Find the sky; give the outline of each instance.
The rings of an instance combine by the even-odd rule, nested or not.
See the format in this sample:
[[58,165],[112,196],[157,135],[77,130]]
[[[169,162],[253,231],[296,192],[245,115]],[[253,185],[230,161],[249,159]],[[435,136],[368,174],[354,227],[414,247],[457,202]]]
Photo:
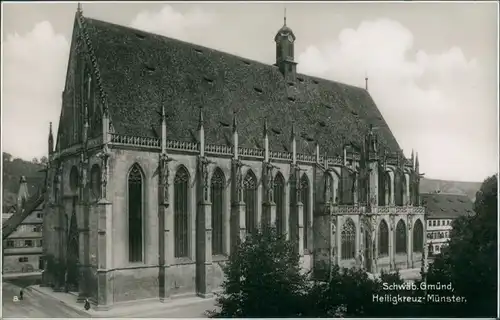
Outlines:
[[[270,64],[275,62],[274,35],[283,24],[284,10],[286,6],[287,24],[296,34],[295,50],[298,72],[363,87],[368,76],[368,89],[406,155],[410,156],[412,148],[418,153],[421,170],[429,178],[464,181],[481,181],[498,170],[498,132],[497,79],[498,3],[419,3],[406,1],[397,3],[199,3],[82,3],[84,16],[132,27],[195,43]],[[56,133],[61,109],[61,96],[65,79],[76,3],[2,3],[2,149],[14,156],[29,160],[47,155],[47,139],[50,121]]]

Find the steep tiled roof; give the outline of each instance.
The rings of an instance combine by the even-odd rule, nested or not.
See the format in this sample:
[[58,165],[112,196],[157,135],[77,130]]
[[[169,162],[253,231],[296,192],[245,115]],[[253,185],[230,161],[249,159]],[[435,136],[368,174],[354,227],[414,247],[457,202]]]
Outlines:
[[430,193],[428,194],[421,194],[422,202],[428,215],[428,219],[439,218],[447,218],[451,219],[460,217],[461,216],[467,216],[474,215],[473,208],[473,203],[468,196],[464,195],[436,193]]
[[276,67],[185,42],[85,17],[85,26],[94,50],[104,89],[107,96],[112,123],[117,133],[150,137],[159,136],[160,112],[162,104],[166,106],[168,139],[195,142],[199,107],[203,106],[205,123],[205,136],[207,143],[230,144],[233,111],[237,113],[239,140],[242,147],[262,148],[262,129],[265,117],[269,124],[270,149],[278,151],[289,149],[291,128],[294,122],[297,136],[297,151],[303,153],[313,153],[315,140],[320,142],[321,152],[338,153],[343,143],[363,141],[370,123],[379,130],[379,141],[392,152],[399,151],[398,144],[368,92],[361,88],[300,74],[294,83],[287,82]]

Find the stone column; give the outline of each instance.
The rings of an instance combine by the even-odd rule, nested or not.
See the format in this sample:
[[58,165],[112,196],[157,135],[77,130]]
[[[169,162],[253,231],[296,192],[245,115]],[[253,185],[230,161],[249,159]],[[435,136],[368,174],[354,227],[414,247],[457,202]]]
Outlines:
[[395,176],[393,171],[389,171],[389,176],[391,180],[390,200],[390,206],[395,206],[395,189],[396,185],[395,180]]
[[389,252],[390,270],[394,270],[395,268],[395,220],[395,216],[391,214],[390,218],[389,229],[390,229],[389,234]]
[[[304,256],[304,227],[303,204],[300,200],[300,198],[298,195],[298,200],[296,204],[297,220],[297,227],[298,252],[301,257]],[[330,234],[330,239],[332,236],[330,232]]]
[[243,177],[241,171],[241,167],[242,165],[240,161],[236,159],[233,159],[232,171],[231,188],[232,199],[230,223],[231,227],[231,247],[237,246],[240,241],[244,241],[246,236],[245,208],[245,204],[243,200]]
[[[265,196],[263,206],[262,225],[272,226],[276,224],[276,205],[274,201],[273,178],[272,165],[264,163],[263,170],[263,180],[265,181],[264,186],[265,186],[264,191]],[[268,166],[271,166],[269,169]]]
[[97,260],[98,264],[97,273],[97,295],[98,299],[94,303],[96,304],[95,309],[98,310],[109,310],[109,309],[113,303],[113,290],[114,292],[112,276],[110,269],[112,268],[112,203],[105,199],[101,199],[98,203],[99,208],[98,229]]
[[197,253],[196,265],[197,269],[197,294],[204,298],[212,297],[213,278],[212,261],[212,228],[211,223],[212,205],[210,201],[210,187],[208,177],[208,166],[210,162],[205,158],[200,158],[199,172],[201,173],[201,178],[198,182],[199,189],[198,201],[196,237]]
[[408,217],[407,225],[408,223],[407,242],[407,268],[413,268],[413,248],[412,243],[413,243],[412,239],[413,231],[413,218],[410,214]]

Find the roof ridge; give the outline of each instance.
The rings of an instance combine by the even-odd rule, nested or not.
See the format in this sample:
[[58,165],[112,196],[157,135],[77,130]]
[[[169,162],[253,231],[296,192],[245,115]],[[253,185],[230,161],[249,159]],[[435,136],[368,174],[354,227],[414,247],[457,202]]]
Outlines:
[[[256,60],[218,49],[213,48],[180,39],[167,36],[157,33],[143,30],[132,27],[119,24],[98,19],[87,17],[83,17],[87,21],[92,21],[118,27],[124,29],[126,29],[132,32],[137,32],[146,34],[166,39],[170,41],[174,41],[178,42],[195,47],[199,48],[213,51],[216,53],[220,53],[232,56],[242,60],[245,60],[252,63],[256,63],[268,67],[273,67],[278,68],[273,64],[271,64]],[[368,91],[364,88],[360,86],[357,86],[334,80],[323,78],[317,76],[296,72],[296,78],[300,78],[300,76],[308,77],[312,80],[329,82],[356,89],[359,89],[360,91],[364,91],[371,97]]]

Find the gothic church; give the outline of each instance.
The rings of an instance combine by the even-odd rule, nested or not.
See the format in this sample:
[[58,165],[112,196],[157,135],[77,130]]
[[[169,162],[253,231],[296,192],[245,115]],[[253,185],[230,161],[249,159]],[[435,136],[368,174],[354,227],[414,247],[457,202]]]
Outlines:
[[264,224],[273,224],[295,243],[304,267],[321,276],[333,265],[355,266],[360,260],[368,272],[420,267],[424,260],[425,209],[419,205],[419,157],[405,158],[395,138],[367,90],[345,84],[297,73],[294,58],[295,34],[285,23],[275,36],[276,63],[271,65],[173,39],[85,17],[80,8],[76,11],[58,132],[54,140],[51,128],[49,138],[49,162],[44,220],[44,253],[47,263],[42,283],[57,290],[65,288],[79,292],[79,298],[88,297],[97,309],[108,309],[118,302],[151,298],[165,299],[176,296],[195,294],[207,297],[220,287],[223,276],[221,266],[227,259],[233,245]]

